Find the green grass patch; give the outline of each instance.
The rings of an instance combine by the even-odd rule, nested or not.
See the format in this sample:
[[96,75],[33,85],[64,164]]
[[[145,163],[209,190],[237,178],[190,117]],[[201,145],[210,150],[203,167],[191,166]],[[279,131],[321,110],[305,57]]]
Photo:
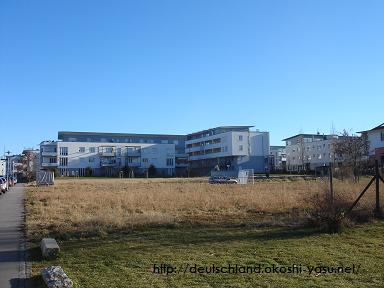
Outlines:
[[[384,221],[378,221],[352,228],[348,228],[341,234],[319,234],[310,229],[268,228],[239,227],[233,228],[162,228],[137,231],[124,235],[109,235],[101,238],[75,239],[58,242],[63,252],[58,259],[51,261],[44,261],[40,258],[37,243],[31,250],[31,257],[33,261],[34,287],[44,287],[38,273],[41,268],[51,265],[61,265],[75,283],[75,287],[93,288],[136,287],[331,287],[384,287]],[[355,265],[359,267],[358,273],[311,273],[306,272],[291,274],[275,273],[252,274],[192,273],[188,272],[195,264],[199,266],[224,266],[233,265],[254,266],[260,264],[264,267],[268,266],[283,267],[301,264],[304,271],[307,265],[334,267]],[[163,274],[153,273],[154,264],[164,264],[182,269],[181,273]],[[183,272],[188,264],[187,273]]]

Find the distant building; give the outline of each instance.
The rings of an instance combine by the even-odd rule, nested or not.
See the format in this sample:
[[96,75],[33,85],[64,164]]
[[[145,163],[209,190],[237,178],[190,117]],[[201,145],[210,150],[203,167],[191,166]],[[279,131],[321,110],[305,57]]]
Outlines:
[[135,174],[144,174],[151,166],[155,168],[157,173],[164,176],[186,175],[187,157],[184,153],[185,136],[181,135],[135,134],[117,133],[79,132],[59,132],[58,137],[59,141],[43,141],[40,145],[40,163],[42,169],[57,169],[60,176],[84,176],[88,175],[99,176],[116,176],[122,170],[127,169],[131,171]]
[[299,134],[282,140],[286,142],[286,165],[288,171],[313,171],[320,167],[328,166],[330,162],[336,162],[341,160],[333,153],[333,143],[339,139],[337,135],[306,134]]
[[358,132],[360,133],[364,136],[366,136],[369,143],[369,155],[372,160],[374,159],[378,160],[380,165],[384,167],[384,123],[380,125],[373,128],[369,130]]
[[0,175],[13,175],[17,173],[16,166],[21,162],[22,156],[17,154],[15,155],[5,155],[5,158],[1,160],[0,161]]
[[6,175],[6,161],[1,159],[0,160],[0,174],[1,176]]
[[85,176],[91,174],[95,176],[113,176],[122,171],[128,170],[138,174],[146,173],[150,166],[155,167],[159,176],[186,176],[192,171],[199,175],[206,175],[214,168],[224,170],[253,169],[257,172],[264,172],[268,168],[269,132],[249,131],[250,126],[223,126],[186,135],[142,134],[119,133],[73,132],[62,131],[58,132],[58,141],[43,141],[40,145],[40,165],[41,169],[57,170],[60,176]]
[[227,170],[252,169],[256,172],[265,172],[268,167],[269,141],[269,132],[250,131],[251,126],[223,126],[188,134],[185,144],[185,150],[188,155],[189,170],[197,175],[207,175],[212,169]]
[[22,151],[21,158],[19,161],[21,163],[14,163],[14,165],[18,165],[18,167],[22,166],[22,171],[18,171],[18,172],[22,172],[24,178],[25,177],[26,177],[30,179],[34,179],[38,170],[40,170],[40,153],[39,149],[28,148],[30,149],[25,149]]
[[270,167],[271,171],[285,171],[286,169],[286,147],[284,146],[270,146],[270,151],[269,155],[270,163]]

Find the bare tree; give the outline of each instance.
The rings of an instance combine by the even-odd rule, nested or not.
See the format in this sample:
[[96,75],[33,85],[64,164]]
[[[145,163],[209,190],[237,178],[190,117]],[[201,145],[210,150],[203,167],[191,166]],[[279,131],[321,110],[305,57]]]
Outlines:
[[[303,171],[307,172],[307,170],[305,158],[305,148],[304,137],[302,136],[299,141],[298,146],[299,152],[300,164],[301,164],[300,173]],[[305,172],[304,174],[306,174]]]
[[352,134],[350,135],[345,129],[341,134],[338,139],[333,146],[335,156],[338,155],[342,157],[344,165],[351,167],[353,175],[355,181],[358,181],[361,169],[363,166],[365,158],[368,154],[369,148],[369,143],[366,136],[362,136],[360,137],[356,135]]

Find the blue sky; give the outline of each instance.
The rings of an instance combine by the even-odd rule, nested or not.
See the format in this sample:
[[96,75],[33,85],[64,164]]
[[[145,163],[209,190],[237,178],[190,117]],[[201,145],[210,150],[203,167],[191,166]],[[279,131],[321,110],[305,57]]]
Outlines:
[[281,144],[280,139],[299,133],[330,133],[332,124],[337,132],[343,129],[358,131],[371,128],[383,122],[384,82],[384,1],[317,1],[195,0],[79,1],[1,0],[0,5],[0,88],[2,132],[0,138],[0,147],[18,154],[25,147],[37,146],[42,140],[56,139],[58,130],[183,134],[222,125],[252,125],[261,130],[270,131],[271,144]]

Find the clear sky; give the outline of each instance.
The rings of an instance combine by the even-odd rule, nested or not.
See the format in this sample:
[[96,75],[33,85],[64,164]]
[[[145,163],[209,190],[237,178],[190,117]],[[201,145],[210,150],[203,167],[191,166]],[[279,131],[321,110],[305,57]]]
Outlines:
[[1,119],[0,148],[19,154],[24,147],[36,147],[42,140],[57,139],[58,130],[115,132],[184,134],[222,125],[254,125],[257,129],[269,131],[272,145],[282,144],[281,139],[299,133],[330,133],[332,125],[337,132],[345,128],[354,132],[371,128],[383,122],[384,84],[384,1],[322,0],[315,1],[199,0],[120,0],[66,0],[58,1],[0,0],[0,115]]

